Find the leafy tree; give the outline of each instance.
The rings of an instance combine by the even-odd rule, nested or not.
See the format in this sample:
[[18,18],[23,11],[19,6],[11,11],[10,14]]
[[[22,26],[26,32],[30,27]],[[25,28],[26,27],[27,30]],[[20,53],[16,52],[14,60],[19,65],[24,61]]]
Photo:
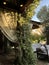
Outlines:
[[37,18],[41,21],[45,21],[47,19],[46,15],[47,17],[47,6],[43,6],[37,14]]
[[43,22],[43,27],[44,25],[43,29],[44,27],[44,33],[47,39],[47,44],[49,44],[49,7],[45,6],[43,6],[38,13],[37,16],[38,19]]
[[[18,39],[19,46],[18,46],[18,52],[17,53],[19,54],[17,56],[15,61],[15,64],[18,64],[18,65],[25,65],[26,64],[26,65],[35,65],[36,62],[35,62],[35,57],[31,45],[32,44],[30,40],[31,40],[31,35],[30,32],[31,32],[31,28],[30,28],[30,25],[28,23],[27,24],[25,23],[22,26],[18,23],[19,25],[17,25],[17,31],[16,32],[17,32],[17,39]],[[17,62],[16,61],[17,60]],[[16,51],[17,51],[17,50]]]
[[[20,14],[18,14],[17,26],[16,30],[17,42],[18,44],[16,48],[18,48],[14,50],[16,50],[16,58],[14,63],[16,64],[14,65],[36,65],[36,61],[35,63],[36,59],[35,57],[31,46],[32,46],[31,41],[32,37],[31,39],[31,26],[29,22],[34,13],[34,9],[37,7],[33,5],[35,4],[36,5],[40,4],[39,3],[39,0],[34,0],[34,2],[29,5],[26,9],[24,13]],[[18,53],[18,54],[17,55],[17,53]]]
[[48,19],[44,21],[46,23],[43,23],[45,27],[43,33],[44,31],[45,37],[46,35],[47,44],[49,44],[49,19]]

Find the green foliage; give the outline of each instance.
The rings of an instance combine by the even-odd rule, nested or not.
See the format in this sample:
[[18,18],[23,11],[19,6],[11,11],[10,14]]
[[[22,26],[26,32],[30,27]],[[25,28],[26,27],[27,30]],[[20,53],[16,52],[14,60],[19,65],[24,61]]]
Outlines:
[[[34,3],[32,3],[26,9],[24,13],[21,14],[18,14],[17,29],[16,29],[17,42],[18,42],[18,46],[17,46],[18,47],[18,51],[16,49],[17,53],[16,53],[15,65],[36,65],[36,59],[33,52],[31,45],[32,46],[31,39],[32,39],[32,36],[31,36],[31,27],[29,22],[34,13],[34,8],[36,8],[37,6],[34,6],[39,4],[39,1],[38,0],[34,0]],[[17,54],[17,53],[19,53]],[[35,4],[35,5],[34,5]]]
[[45,21],[49,19],[49,7],[45,6],[43,6],[39,11],[37,14],[37,18],[41,21],[45,23],[46,22],[48,21]]
[[24,11],[23,15],[25,18],[25,20],[29,21],[31,18],[35,13],[34,9],[35,11],[35,9],[39,4],[40,0],[35,0],[29,5],[27,5],[29,6],[25,8],[25,13]]
[[46,25],[44,29],[44,33],[47,40],[47,44],[49,44],[49,25]]
[[[32,46],[30,39],[31,41],[31,33],[30,35],[31,28],[28,22],[27,25],[25,22],[21,27],[20,23],[17,27],[17,36],[20,47],[21,51],[20,49],[20,54],[18,58],[19,58],[19,60],[18,65],[20,64],[21,65],[36,65],[35,59],[36,59],[33,52],[31,45]],[[19,30],[20,33],[18,33]],[[20,58],[20,56],[21,56],[21,57]],[[20,61],[20,59],[21,59],[21,60]]]
[[43,21],[44,30],[44,34],[47,39],[47,44],[49,44],[49,7],[45,6],[43,6],[40,10],[37,15],[37,19],[38,17],[40,21]]
[[38,43],[39,40],[39,42],[45,40],[45,35],[43,34],[39,35],[32,35],[32,43]]
[[37,18],[41,21],[45,21],[47,19],[46,15],[47,17],[47,6],[43,6],[39,11],[37,14]]

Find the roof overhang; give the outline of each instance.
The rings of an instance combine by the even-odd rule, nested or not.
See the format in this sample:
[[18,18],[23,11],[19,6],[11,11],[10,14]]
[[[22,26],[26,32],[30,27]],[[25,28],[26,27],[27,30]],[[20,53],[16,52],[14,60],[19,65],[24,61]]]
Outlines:
[[22,13],[24,11],[25,7],[26,7],[35,0],[0,0],[0,7],[4,8],[8,8],[16,11],[20,13]]
[[41,22],[31,20],[30,22],[32,23],[32,29],[35,29],[40,27],[41,23]]

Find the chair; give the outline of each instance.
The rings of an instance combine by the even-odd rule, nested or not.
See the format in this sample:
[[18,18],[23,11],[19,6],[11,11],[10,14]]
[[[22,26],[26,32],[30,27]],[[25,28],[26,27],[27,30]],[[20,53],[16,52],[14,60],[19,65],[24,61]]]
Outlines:
[[39,43],[34,43],[36,44],[32,44],[33,52],[36,53],[36,48],[40,48],[41,46],[41,44]]
[[36,48],[37,58],[43,60],[49,60],[49,45],[44,45],[39,48]]

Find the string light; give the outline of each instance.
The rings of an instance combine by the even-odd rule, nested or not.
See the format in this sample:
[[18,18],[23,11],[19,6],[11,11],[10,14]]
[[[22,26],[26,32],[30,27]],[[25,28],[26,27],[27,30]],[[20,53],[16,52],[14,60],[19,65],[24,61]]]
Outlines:
[[6,2],[3,2],[4,5],[6,5]]
[[23,4],[21,4],[20,7],[23,7]]

